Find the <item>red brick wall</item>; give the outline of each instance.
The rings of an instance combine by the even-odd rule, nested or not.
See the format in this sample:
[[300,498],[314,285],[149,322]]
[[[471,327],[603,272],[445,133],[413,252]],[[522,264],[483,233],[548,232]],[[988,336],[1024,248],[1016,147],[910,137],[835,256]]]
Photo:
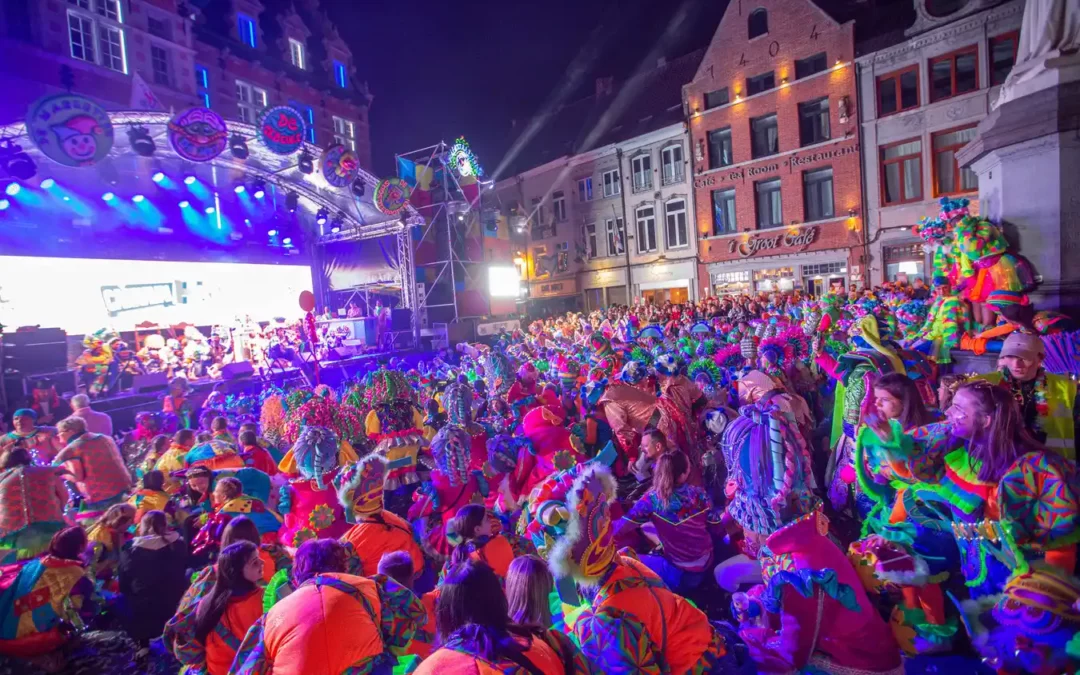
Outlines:
[[[734,0],[729,6],[694,81],[685,88],[690,112],[698,236],[711,236],[713,228],[712,189],[736,188],[736,221],[739,232],[756,231],[757,218],[754,182],[779,177],[781,181],[783,223],[804,222],[802,172],[828,166],[833,167],[834,213],[840,220],[821,223],[817,240],[806,249],[810,251],[852,246],[861,243],[861,194],[855,79],[853,64],[853,24],[839,25],[808,0]],[[831,142],[800,150],[798,103],[829,96]],[[780,154],[752,162],[750,119],[775,112],[777,116]],[[731,127],[733,166],[702,174],[708,170],[707,131]],[[795,61],[825,51],[829,70],[796,82]],[[730,252],[728,238],[702,242],[701,257],[706,263],[743,258]],[[748,41],[748,15],[759,6],[768,10],[769,33]],[[777,89],[746,98],[746,79],[772,70]],[[704,93],[727,87],[731,105],[704,111]],[[848,121],[841,124],[839,101],[846,96]],[[814,159],[813,154],[840,152],[839,156]],[[850,262],[857,265],[861,251],[855,251]],[[850,208],[856,211],[856,219],[847,218]],[[697,161],[699,142],[704,156]]]

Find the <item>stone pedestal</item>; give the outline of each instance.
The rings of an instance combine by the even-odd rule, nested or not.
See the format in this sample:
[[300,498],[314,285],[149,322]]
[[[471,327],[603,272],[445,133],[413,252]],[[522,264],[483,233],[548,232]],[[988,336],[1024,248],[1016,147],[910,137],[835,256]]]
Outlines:
[[979,177],[980,214],[999,224],[1012,244],[1032,263],[1043,282],[1031,297],[1039,309],[1054,309],[1080,318],[1080,81],[1071,81],[1005,101],[979,124],[978,137],[958,152],[957,159],[962,166],[969,166]]

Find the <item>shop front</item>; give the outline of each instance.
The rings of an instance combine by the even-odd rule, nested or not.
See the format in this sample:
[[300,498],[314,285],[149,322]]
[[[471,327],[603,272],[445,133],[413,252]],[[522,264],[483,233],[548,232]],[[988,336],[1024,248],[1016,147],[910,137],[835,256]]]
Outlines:
[[636,298],[640,298],[647,303],[659,305],[669,302],[679,304],[696,301],[694,290],[697,268],[695,259],[669,262],[663,261],[631,267],[631,280]]
[[884,270],[884,281],[911,284],[918,277],[925,282],[930,283],[927,262],[927,255],[922,241],[910,241],[882,244],[882,258]]
[[531,282],[529,295],[530,315],[537,317],[553,316],[570,311],[579,311],[581,306],[581,299],[576,278],[571,278],[537,281]]
[[624,305],[628,304],[626,281],[626,267],[586,271],[579,274],[580,285],[582,289],[585,311],[591,311],[603,309],[615,305]]

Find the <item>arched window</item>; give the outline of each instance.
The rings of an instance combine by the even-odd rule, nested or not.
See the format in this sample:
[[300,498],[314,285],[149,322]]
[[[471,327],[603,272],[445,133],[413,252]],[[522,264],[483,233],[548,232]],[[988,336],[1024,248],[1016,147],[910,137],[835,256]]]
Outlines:
[[749,40],[768,33],[768,20],[767,11],[763,8],[758,8],[751,12],[748,19],[748,24]]

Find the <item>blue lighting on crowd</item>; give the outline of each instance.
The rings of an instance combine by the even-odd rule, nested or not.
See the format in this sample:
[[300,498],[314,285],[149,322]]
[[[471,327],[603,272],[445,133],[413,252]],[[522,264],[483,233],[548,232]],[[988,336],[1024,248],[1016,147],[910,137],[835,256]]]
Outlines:
[[116,196],[113,192],[107,192],[102,195],[102,199],[107,202],[111,202],[111,201],[115,200]]
[[179,203],[180,208],[186,208],[190,207],[190,202],[186,200],[184,200],[180,202]]
[[158,171],[152,175],[152,180],[156,183],[160,183],[165,180],[166,176],[165,176],[164,172]]
[[14,196],[18,194],[22,190],[20,183],[12,182],[7,185],[5,189],[5,193],[9,196]]
[[144,201],[145,200],[145,196],[141,194],[138,194],[132,197],[132,201],[136,203],[140,203]]
[[50,189],[55,186],[56,182],[54,178],[47,178],[42,180],[40,185],[42,189]]

